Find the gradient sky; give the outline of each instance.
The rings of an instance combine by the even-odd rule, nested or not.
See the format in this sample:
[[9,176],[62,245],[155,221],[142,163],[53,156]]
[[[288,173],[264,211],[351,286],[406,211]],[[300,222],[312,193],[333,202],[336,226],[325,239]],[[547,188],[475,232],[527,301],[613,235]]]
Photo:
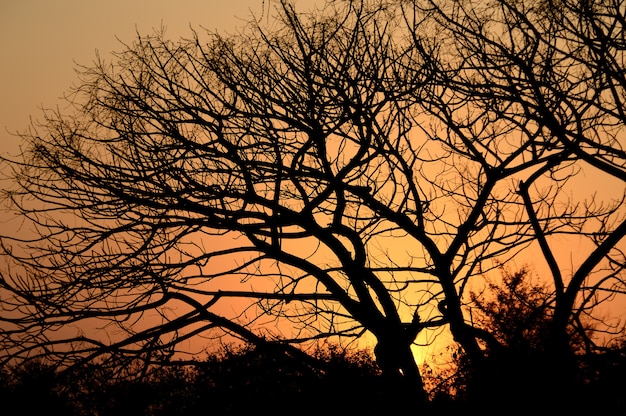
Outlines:
[[[120,41],[131,43],[134,39],[137,31],[142,34],[150,33],[163,25],[167,28],[167,35],[174,39],[189,34],[190,25],[195,28],[203,27],[225,33],[240,27],[253,15],[266,18],[275,0],[99,0],[0,0],[0,136],[0,155],[14,154],[19,149],[19,139],[10,133],[23,130],[28,126],[30,117],[36,119],[41,117],[40,107],[53,108],[64,103],[59,99],[76,80],[75,71],[76,64],[90,65],[97,51],[106,58],[110,52],[123,49]],[[298,9],[308,9],[320,0],[296,0]]]
[[[136,37],[136,33],[147,34],[163,25],[167,28],[166,35],[173,39],[189,35],[191,27],[198,29],[202,27],[226,33],[244,25],[253,15],[265,19],[276,0],[46,0],[0,0],[0,155],[17,155],[20,141],[13,133],[27,129],[30,118],[41,118],[40,107],[51,108],[64,105],[60,98],[77,80],[74,70],[77,64],[88,65],[93,61],[97,50],[103,58],[108,58],[110,52],[123,49],[121,42],[131,43]],[[625,185],[618,181],[606,181],[599,183],[593,175],[582,177],[577,183],[582,194],[597,192],[604,198],[613,194],[621,194]],[[295,0],[299,10],[307,10],[318,4],[322,4],[325,0]],[[544,266],[540,260],[535,266],[539,269]]]

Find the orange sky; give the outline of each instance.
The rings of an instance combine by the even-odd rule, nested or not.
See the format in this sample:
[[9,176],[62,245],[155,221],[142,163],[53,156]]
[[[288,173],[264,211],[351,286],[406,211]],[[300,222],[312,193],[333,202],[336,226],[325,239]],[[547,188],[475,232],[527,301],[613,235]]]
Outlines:
[[[76,63],[88,65],[94,58],[96,49],[105,58],[113,51],[123,49],[117,38],[125,42],[133,42],[137,30],[143,35],[162,25],[166,26],[168,36],[174,39],[189,34],[189,26],[229,32],[244,24],[252,14],[267,17],[268,9],[276,0],[169,0],[108,0],[104,1],[86,0],[0,0],[0,50],[2,62],[0,68],[0,155],[16,154],[20,140],[10,133],[28,128],[29,117],[37,118],[41,116],[40,107],[52,108],[63,104],[59,99],[76,80],[74,71]],[[619,182],[604,182],[600,184],[591,176],[577,182],[581,187],[577,191],[621,194],[624,185]],[[325,0],[296,0],[297,7],[301,10],[308,10],[316,4],[322,4]],[[536,268],[541,269],[545,265],[537,263]]]
[[[123,49],[118,39],[125,42],[133,42],[137,32],[145,34],[165,24],[168,36],[174,39],[190,34],[189,25],[195,28],[204,27],[222,32],[232,31],[244,24],[252,15],[267,18],[269,8],[274,6],[276,0],[177,0],[109,0],[105,1],[85,0],[0,0],[0,54],[2,62],[0,68],[0,155],[16,154],[20,140],[10,133],[28,128],[30,116],[36,119],[41,117],[40,107],[53,108],[64,103],[59,99],[76,80],[75,71],[76,63],[88,65],[93,61],[97,49],[103,57],[107,58],[110,52]],[[576,182],[587,192],[599,191],[603,200],[607,194],[621,193],[624,185],[618,182],[599,182],[593,177],[581,178]],[[298,10],[308,10],[317,5],[323,4],[325,0],[295,0]]]
[[[76,80],[74,71],[76,62],[80,64],[91,64],[97,49],[104,58],[112,51],[120,50],[121,46],[116,37],[125,42],[132,42],[137,30],[143,34],[148,33],[164,24],[170,37],[175,38],[189,34],[189,25],[195,28],[204,27],[222,32],[230,31],[240,26],[253,14],[259,17],[266,13],[274,0],[108,0],[104,1],[86,0],[0,0],[0,98],[0,154],[14,153],[18,148],[18,140],[9,133],[26,128],[30,117],[40,118],[40,107],[55,107],[62,102],[58,99]],[[297,8],[308,9],[321,0],[296,0]]]
[[[108,0],[104,1],[86,0],[0,0],[0,51],[2,58],[0,72],[0,155],[15,155],[18,151],[20,141],[11,133],[27,129],[30,118],[41,118],[40,107],[51,108],[65,104],[60,98],[77,80],[75,73],[76,64],[88,65],[93,61],[97,50],[103,58],[107,59],[110,52],[124,49],[119,40],[129,43],[135,39],[137,31],[143,35],[164,24],[167,29],[167,35],[173,39],[190,34],[189,27],[230,32],[243,25],[252,15],[267,18],[269,9],[276,0],[181,0],[177,1],[157,0]],[[325,0],[296,0],[296,7],[300,10],[308,10],[317,5],[323,4]],[[421,350],[417,355],[421,362],[425,351]]]

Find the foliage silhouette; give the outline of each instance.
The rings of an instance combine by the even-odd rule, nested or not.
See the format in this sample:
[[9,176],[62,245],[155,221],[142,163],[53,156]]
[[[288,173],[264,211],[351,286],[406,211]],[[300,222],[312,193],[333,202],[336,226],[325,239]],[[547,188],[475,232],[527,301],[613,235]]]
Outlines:
[[[21,414],[57,413],[70,416],[111,415],[189,416],[214,413],[226,415],[238,415],[250,412],[262,413],[315,415],[321,412],[334,415],[350,412],[366,415],[376,415],[397,412],[433,415],[453,411],[467,412],[479,410],[485,414],[500,414],[505,409],[527,410],[539,414],[547,414],[551,409],[551,403],[542,400],[539,388],[514,397],[503,388],[492,389],[490,400],[478,403],[467,398],[463,391],[466,387],[463,371],[451,373],[452,381],[460,390],[433,389],[433,397],[428,406],[417,408],[414,402],[398,395],[397,390],[386,382],[372,356],[366,351],[347,350],[328,343],[314,351],[324,371],[303,370],[302,363],[286,356],[261,351],[254,346],[236,347],[226,346],[219,352],[188,366],[155,367],[140,379],[122,379],[108,367],[102,367],[95,363],[69,371],[60,372],[51,364],[39,363],[12,369],[4,368],[2,372],[0,398],[6,409],[19,409]],[[626,364],[624,349],[616,346],[609,361],[599,356],[608,366],[595,365],[596,372],[579,391],[584,400],[561,404],[552,408],[561,411],[569,409],[575,414],[585,411],[618,411],[626,408],[622,391],[626,384],[622,377]],[[442,374],[424,371],[426,385],[433,385],[441,380]],[[517,387],[500,378],[509,391]]]
[[[514,405],[517,410],[536,411],[540,403],[543,410],[582,412],[582,410],[597,411],[601,408],[610,409],[624,409],[624,404],[617,392],[624,383],[615,379],[613,371],[624,366],[624,350],[620,343],[602,353],[588,353],[583,339],[572,322],[570,330],[570,349],[576,363],[576,372],[564,374],[555,371],[546,341],[550,339],[551,321],[554,308],[554,295],[546,286],[529,277],[531,270],[525,266],[514,273],[502,266],[500,282],[487,281],[484,289],[471,292],[472,319],[476,327],[488,329],[497,340],[486,347],[488,352],[481,373],[477,373],[461,349],[451,347],[451,367],[439,374],[427,370],[432,395],[440,398],[454,398],[457,403],[463,403],[483,408],[487,404],[494,409],[501,409]],[[606,395],[600,392],[610,386]],[[587,325],[587,332],[591,333],[593,329]],[[573,377],[564,381],[563,376]]]
[[[365,352],[347,351],[332,344],[315,351],[314,355],[319,359],[324,371],[303,370],[302,363],[283,355],[269,354],[254,347],[227,347],[192,366],[179,367],[175,366],[155,368],[141,379],[121,379],[108,368],[93,363],[81,369],[75,368],[70,372],[56,372],[54,366],[42,363],[21,368],[15,373],[6,372],[2,379],[7,387],[2,398],[8,408],[23,409],[27,415],[39,410],[48,412],[61,411],[66,415],[191,415],[213,413],[237,415],[249,412],[270,411],[275,414],[317,414],[324,412],[331,414],[349,411],[371,414],[394,410],[394,403],[383,399],[385,395],[397,395],[384,381],[372,357]],[[35,402],[38,408],[24,408]],[[27,400],[34,395],[42,400]]]

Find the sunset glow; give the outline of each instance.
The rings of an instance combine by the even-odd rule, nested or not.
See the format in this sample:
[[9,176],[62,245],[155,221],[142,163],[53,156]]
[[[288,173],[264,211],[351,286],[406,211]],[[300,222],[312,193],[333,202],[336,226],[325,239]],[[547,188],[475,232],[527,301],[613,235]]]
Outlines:
[[[497,0],[487,3],[471,0],[242,1],[231,4],[201,1],[84,3],[76,0],[55,2],[39,1],[0,5],[0,40],[5,64],[0,67],[0,125],[0,391],[33,370],[75,375],[93,368],[127,381],[201,380],[243,360],[251,383],[269,367],[286,385],[333,379],[350,391],[354,378],[381,380],[379,407],[392,412],[389,391],[421,410],[447,403],[507,406],[527,397],[557,405],[589,393],[584,405],[595,406],[610,385],[621,386],[613,374],[626,367],[626,117],[625,44],[626,0]],[[207,383],[213,394],[236,381]],[[265,387],[252,387],[270,401]]]

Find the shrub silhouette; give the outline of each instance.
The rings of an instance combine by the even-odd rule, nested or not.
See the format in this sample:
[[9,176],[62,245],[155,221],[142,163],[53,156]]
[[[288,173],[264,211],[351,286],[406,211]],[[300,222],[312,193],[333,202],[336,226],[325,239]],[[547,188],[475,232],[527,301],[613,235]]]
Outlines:
[[[53,366],[40,361],[18,369],[0,368],[0,398],[5,409],[18,409],[21,414],[61,414],[69,416],[139,416],[188,416],[214,414],[227,415],[268,412],[275,415],[292,414],[304,415],[345,414],[377,415],[398,412],[431,415],[454,411],[466,412],[479,407],[483,414],[510,409],[548,410],[548,406],[540,401],[541,392],[527,387],[522,395],[522,381],[537,387],[538,381],[530,371],[527,379],[514,382],[504,371],[496,372],[498,364],[504,369],[512,363],[500,357],[490,356],[493,361],[489,402],[475,402],[466,396],[468,386],[473,380],[472,374],[468,374],[463,354],[454,355],[456,367],[438,373],[426,366],[424,376],[433,395],[427,408],[418,409],[409,397],[403,401],[385,381],[369,352],[348,350],[327,343],[313,354],[319,361],[319,366],[314,368],[285,355],[249,346],[228,347],[192,365],[157,367],[142,378],[130,379],[120,378],[107,367],[95,364],[60,372]],[[588,382],[581,394],[589,398],[589,410],[607,409],[626,409],[623,393],[626,386],[623,376],[626,366],[625,344],[618,344],[612,349],[587,361]],[[588,410],[579,404],[576,411]]]
[[310,414],[352,412],[363,414],[375,414],[404,404],[396,401],[389,405],[388,397],[394,393],[388,390],[372,356],[364,351],[351,351],[332,345],[326,345],[317,349],[313,355],[319,360],[319,366],[314,368],[285,355],[251,346],[228,347],[191,365],[154,368],[142,378],[128,379],[118,377],[110,368],[94,364],[57,373],[53,366],[42,363],[18,369],[4,369],[0,381],[3,402],[7,408],[19,409],[25,403],[39,403],[40,407],[27,409],[23,414],[54,413],[69,415],[134,415],[183,415],[187,416],[212,414],[235,415],[266,410],[276,414]]
[[470,295],[473,324],[490,332],[498,342],[483,345],[487,353],[479,375],[470,364],[467,357],[459,346],[449,346],[450,367],[436,372],[428,366],[424,369],[425,379],[429,380],[432,400],[442,405],[451,402],[475,405],[484,411],[490,408],[498,409],[513,408],[520,410],[536,410],[540,407],[545,410],[573,411],[577,413],[586,408],[595,411],[601,407],[626,409],[626,401],[622,397],[626,383],[617,374],[626,368],[626,344],[617,344],[612,348],[595,352],[585,348],[593,329],[591,325],[579,322],[578,328],[572,325],[568,332],[570,348],[575,359],[576,372],[570,375],[555,373],[547,343],[550,335],[553,295],[546,286],[533,282],[529,275],[530,270],[526,267],[514,272],[501,268],[501,280],[498,284],[488,280],[485,292],[472,291]]

